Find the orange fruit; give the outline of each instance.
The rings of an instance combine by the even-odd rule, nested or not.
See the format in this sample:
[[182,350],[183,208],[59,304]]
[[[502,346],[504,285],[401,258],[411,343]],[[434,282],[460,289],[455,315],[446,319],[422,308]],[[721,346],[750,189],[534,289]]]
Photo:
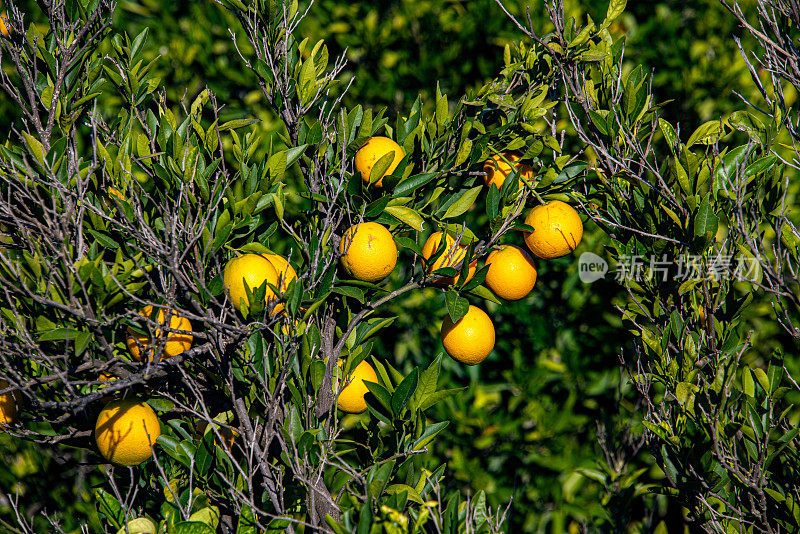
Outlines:
[[239,434],[237,430],[227,427],[223,427],[219,429],[220,436],[222,440],[221,444],[217,439],[217,444],[225,448],[226,450],[231,451],[233,447],[235,441]]
[[[155,331],[155,341],[146,334],[140,334],[129,328],[126,340],[127,347],[132,357],[137,361],[143,361],[145,356],[151,361],[159,361],[163,358],[170,358],[178,355],[190,349],[193,341],[192,326],[188,319],[177,314],[174,310],[170,312],[169,331],[163,331],[160,327],[166,325],[166,310],[159,308],[155,322],[160,326]],[[149,304],[138,313],[143,317],[152,318],[153,306]],[[163,354],[155,355],[151,353],[164,341]],[[144,348],[145,355],[141,354]]]
[[532,226],[534,231],[525,233],[525,241],[529,249],[537,256],[544,259],[551,259],[560,257],[570,253],[577,247],[581,240],[583,232],[583,227],[581,219],[577,212],[569,205],[561,201],[556,200],[532,208],[525,219],[525,224]]
[[441,330],[442,342],[447,353],[455,360],[468,365],[474,365],[483,361],[493,350],[495,342],[495,330],[493,324],[487,314],[479,308],[470,305],[467,314],[454,324],[449,315],[445,317]]
[[488,268],[485,280],[487,286],[496,294],[505,300],[519,300],[527,296],[534,287],[537,277],[537,272],[531,256],[525,251],[519,247],[511,245],[503,245],[498,249],[492,251],[487,258],[486,263]]
[[391,163],[381,177],[374,183],[378,187],[382,187],[382,178],[387,175],[391,174],[397,167],[399,163],[405,155],[402,147],[390,138],[380,136],[376,136],[369,139],[366,144],[359,149],[355,156],[355,168],[361,174],[362,180],[369,184],[371,172],[376,162],[389,152],[394,152],[394,157]]
[[249,288],[251,292],[267,282],[264,304],[268,305],[269,301],[277,297],[270,285],[278,287],[278,273],[272,263],[265,257],[259,254],[244,254],[230,260],[224,268],[223,277],[223,283],[229,294],[234,307],[243,315],[249,308],[249,301],[245,287]]
[[[98,381],[103,382],[110,381],[112,382],[118,380],[118,377],[105,372],[98,375]],[[112,394],[100,398],[100,403],[106,404],[112,400],[114,395],[119,392],[116,392]]]
[[[351,370],[349,376],[343,378],[340,384],[346,384],[339,393],[337,403],[340,410],[349,413],[362,413],[368,408],[365,400],[365,396],[369,391],[364,381],[374,382],[377,383],[378,379],[374,368],[367,361],[362,361],[356,368]],[[338,364],[340,371],[343,366],[345,360],[339,360]]]
[[[16,419],[21,398],[18,390],[0,395],[0,425],[7,425],[11,423]],[[0,390],[3,390],[9,387],[9,383],[5,380],[0,380]]]
[[[488,187],[495,186],[501,190],[507,176],[512,172],[512,167],[499,155],[495,155],[485,161],[482,169],[486,173],[485,182]],[[522,178],[524,178],[531,182],[533,178],[533,170],[531,166],[526,164],[519,164],[519,188],[523,189],[525,184]],[[517,155],[509,152],[505,152],[501,155],[510,162],[516,162],[521,158]]]
[[392,235],[384,225],[373,222],[363,222],[352,226],[346,231],[340,242],[339,248],[342,266],[349,275],[359,280],[370,282],[377,282],[388,276],[396,266],[397,258],[397,248]]
[[[235,440],[240,434],[237,430],[221,424],[215,424],[216,431],[214,434],[214,438],[216,445],[224,448],[230,452],[232,448]],[[200,421],[195,424],[195,428],[198,433],[203,434],[207,432],[214,432],[214,430],[210,428],[206,421]]]
[[138,465],[152,456],[153,452],[152,446],[161,433],[159,421],[153,409],[146,402],[129,399],[123,399],[110,402],[100,413],[97,419],[95,427],[95,440],[99,451],[104,458],[113,463],[126,466]]
[[7,38],[10,34],[10,30],[8,26],[8,21],[7,14],[3,13],[5,14],[0,14],[0,33]]
[[[451,235],[439,231],[432,234],[428,238],[422,248],[423,258],[423,262],[429,274],[441,268],[452,267],[460,271],[461,265],[463,264],[467,251],[466,247],[460,246]],[[458,275],[451,277],[440,277],[433,282],[440,285],[452,285],[456,283],[458,279]],[[445,251],[432,263],[428,261],[440,247],[442,236],[445,235]],[[477,266],[477,260],[470,263],[468,273],[465,282],[470,280],[474,276]]]
[[[281,296],[287,291],[289,284],[298,277],[295,270],[291,265],[286,258],[276,254],[262,254],[272,265],[278,275],[278,283],[274,285],[279,288]],[[277,303],[273,309],[272,313],[273,315],[283,311],[284,307],[283,303]]]

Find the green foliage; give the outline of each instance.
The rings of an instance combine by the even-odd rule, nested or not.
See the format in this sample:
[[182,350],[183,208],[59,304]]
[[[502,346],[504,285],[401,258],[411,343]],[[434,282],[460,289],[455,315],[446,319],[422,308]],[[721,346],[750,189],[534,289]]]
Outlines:
[[[25,393],[28,407],[3,439],[5,473],[0,486],[44,508],[67,507],[61,528],[75,532],[82,521],[107,532],[275,532],[329,527],[333,532],[573,532],[579,529],[640,532],[683,528],[683,514],[707,527],[734,529],[740,520],[797,528],[797,428],[794,340],[778,328],[771,304],[791,323],[796,287],[769,269],[797,265],[797,235],[791,225],[797,185],[787,185],[786,113],[776,105],[765,114],[743,109],[723,89],[743,83],[746,71],[727,34],[735,22],[707,5],[659,3],[653,19],[623,1],[589,7],[594,20],[573,6],[555,34],[540,5],[532,10],[537,38],[523,38],[494,2],[400,2],[388,6],[320,1],[292,34],[286,26],[306,8],[296,3],[226,0],[218,4],[121,3],[114,26],[65,59],[53,51],[70,36],[64,26],[48,28],[37,8],[29,7],[39,60],[24,67],[40,75],[30,107],[0,103],[16,129],[0,150],[2,193],[19,215],[3,221],[2,280],[7,296],[1,309],[8,379]],[[531,297],[502,305],[484,286],[485,268],[467,281],[467,268],[497,242],[522,244],[521,210],[550,198],[569,201],[589,216],[581,252],[594,252],[620,266],[632,255],[662,258],[673,266],[691,257],[713,270],[722,254],[734,263],[761,258],[755,284],[714,276],[686,282],[675,277],[581,283],[574,257],[538,263],[539,280]],[[101,463],[87,438],[105,395],[149,396],[163,423],[155,460],[129,471],[87,468],[94,492],[82,481],[73,491],[50,466],[52,449],[28,445],[23,439],[74,445],[90,463]],[[240,318],[227,301],[220,270],[236,254],[273,251],[284,254],[301,274],[282,295],[285,313],[273,315],[263,300],[268,285],[247,291],[251,305]],[[335,266],[342,231],[361,218],[389,226],[400,249],[398,267],[386,281],[376,284],[347,279]],[[179,310],[195,324],[195,348],[174,360],[137,364],[126,353],[125,328],[143,329],[138,311],[145,303]],[[443,356],[438,330],[444,317],[461,318],[470,303],[488,309],[497,330],[497,348],[485,363],[468,369]],[[407,154],[380,189],[375,186],[390,160],[377,161],[368,184],[352,166],[353,155],[372,135],[389,135]],[[343,415],[335,407],[339,358],[345,375],[364,360],[375,368],[364,415]],[[479,170],[486,157],[513,150],[534,167],[535,179],[521,189],[515,176],[484,194]],[[421,245],[437,229],[459,237],[469,249],[462,265],[427,274],[420,263]],[[433,275],[458,278],[447,291],[431,284]],[[110,385],[97,381],[100,371],[120,377]],[[24,82],[25,71],[7,67],[14,82]],[[70,21],[88,18],[70,3]],[[4,505],[1,520],[13,522],[14,512]],[[348,67],[336,60],[347,46]],[[681,130],[676,120],[702,125]],[[773,294],[758,289],[789,284]]]

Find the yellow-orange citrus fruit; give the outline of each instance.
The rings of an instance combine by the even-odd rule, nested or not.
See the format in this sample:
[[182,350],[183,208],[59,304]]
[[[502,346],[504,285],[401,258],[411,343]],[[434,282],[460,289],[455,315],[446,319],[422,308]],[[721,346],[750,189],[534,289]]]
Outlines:
[[[365,397],[369,390],[364,382],[366,381],[378,383],[378,381],[376,373],[372,366],[363,360],[355,369],[351,370],[350,374],[341,380],[339,384],[347,384],[339,393],[337,404],[342,411],[350,413],[363,413],[367,408]],[[343,360],[340,360],[338,363],[340,370],[343,366]]]
[[[512,172],[512,167],[499,155],[495,155],[485,161],[482,169],[486,173],[485,182],[488,187],[495,186],[501,190],[507,176]],[[533,170],[531,166],[526,164],[518,164],[519,172],[519,189],[524,188],[525,184],[522,178],[524,178],[531,182],[533,178]],[[517,162],[520,158],[517,154],[506,152],[501,155],[510,162]]]
[[576,248],[581,240],[583,232],[583,226],[579,215],[571,206],[561,201],[556,200],[537,206],[530,210],[525,220],[525,224],[530,225],[534,231],[525,233],[525,241],[529,249],[537,256],[544,259],[551,259],[560,257],[570,253]]
[[449,315],[445,317],[441,331],[443,345],[447,353],[455,360],[468,365],[474,365],[483,361],[493,350],[495,342],[495,330],[493,324],[487,314],[479,308],[470,305],[467,314],[454,324]]
[[[16,419],[19,405],[21,399],[17,390],[0,395],[0,424],[10,424]],[[9,387],[9,383],[5,380],[0,380],[0,390],[3,390]]]
[[390,174],[394,171],[405,154],[401,146],[391,139],[386,137],[377,136],[369,139],[366,144],[359,149],[355,156],[355,166],[357,171],[361,174],[362,180],[369,183],[371,172],[376,162],[389,152],[394,152],[394,156],[392,162],[380,178],[374,183],[378,187],[382,187],[382,181],[383,177]]
[[222,438],[222,442],[220,443],[217,438],[217,443],[226,449],[226,450],[231,451],[233,447],[234,443],[239,434],[237,430],[226,427],[219,428],[220,437]]
[[[297,278],[296,272],[286,258],[276,254],[261,254],[272,264],[278,275],[278,284],[276,284],[280,291],[281,295],[286,292],[290,283]],[[283,303],[277,303],[274,307],[272,313],[273,315],[279,313],[285,309]]]
[[[119,379],[115,376],[108,373],[101,373],[98,377],[98,381],[104,382],[109,381],[114,381]],[[106,404],[113,399],[113,394],[105,396],[100,399],[101,403]]]
[[[428,238],[422,248],[423,262],[429,274],[441,268],[452,267],[460,271],[466,255],[467,249],[456,243],[454,238],[448,234],[439,231],[432,234]],[[434,283],[441,285],[452,285],[456,283],[458,279],[458,275],[454,277],[444,277],[434,280]],[[443,234],[445,237],[445,251],[434,261],[429,263],[428,259],[432,257],[439,248]],[[477,266],[477,260],[470,263],[468,273],[465,282],[470,280],[474,276]]]
[[[232,449],[235,439],[239,437],[239,432],[236,430],[220,424],[215,424],[216,432],[214,435],[215,442],[218,446],[223,447],[229,451]],[[205,434],[206,431],[213,432],[215,431],[210,429],[206,421],[200,421],[195,424],[195,429],[200,434]]]
[[278,274],[280,285],[278,286],[281,292],[284,292],[288,289],[289,283],[297,278],[296,272],[287,259],[277,254],[265,254],[267,253],[261,255],[266,258],[272,265]]
[[230,259],[223,272],[223,282],[230,296],[234,307],[242,314],[249,309],[249,301],[245,287],[245,284],[252,292],[266,282],[265,305],[276,296],[270,285],[278,287],[278,274],[272,263],[266,258],[259,254],[246,254]]
[[397,248],[392,235],[383,225],[373,222],[362,222],[349,228],[345,233],[340,242],[339,249],[342,266],[349,275],[359,280],[371,282],[377,282],[388,276],[396,266],[397,258]]
[[488,268],[485,280],[487,286],[496,294],[505,300],[519,300],[527,296],[534,287],[537,277],[537,272],[531,256],[525,251],[519,247],[511,245],[502,245],[499,249],[492,251],[487,258],[486,263]]
[[127,399],[122,399],[110,402],[100,413],[95,424],[95,440],[99,451],[104,458],[111,462],[119,465],[130,466],[137,465],[150,458],[153,453],[152,446],[161,433],[159,421],[154,411],[149,405],[142,401]]
[[0,34],[7,37],[10,33],[10,30],[7,25],[8,21],[7,14],[3,13],[5,14],[0,14]]
[[[146,358],[151,361],[157,361],[176,356],[190,349],[193,341],[192,326],[188,319],[178,315],[173,310],[170,314],[169,329],[172,331],[166,331],[161,329],[166,323],[167,312],[163,309],[159,309],[155,320],[159,326],[155,331],[155,340],[151,339],[148,335],[135,332],[129,328],[126,343],[131,356],[137,361],[142,361]],[[152,318],[153,306],[148,305],[138,313],[144,317]],[[164,342],[163,353],[156,355],[152,353]]]

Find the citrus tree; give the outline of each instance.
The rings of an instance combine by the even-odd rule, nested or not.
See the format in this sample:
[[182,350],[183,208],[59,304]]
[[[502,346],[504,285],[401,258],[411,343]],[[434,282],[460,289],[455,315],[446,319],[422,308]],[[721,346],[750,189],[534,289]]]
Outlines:
[[[482,496],[467,502],[440,487],[445,467],[423,463],[422,454],[449,422],[429,420],[425,411],[458,391],[436,387],[441,355],[432,354],[428,364],[403,375],[372,350],[374,337],[394,319],[382,313],[382,305],[428,284],[446,291],[447,310],[442,333],[446,352],[466,365],[480,363],[494,347],[494,328],[487,314],[467,299],[497,299],[483,283],[519,299],[532,289],[536,274],[527,251],[505,248],[478,270],[477,265],[508,231],[534,229],[518,220],[538,176],[519,160],[548,162],[536,174],[562,168],[559,143],[551,133],[523,129],[524,115],[510,99],[500,112],[463,98],[452,106],[441,92],[427,115],[419,100],[406,116],[390,121],[382,111],[340,105],[346,87],[336,86],[345,59],[330,58],[325,43],[303,40],[294,32],[305,13],[294,3],[223,4],[237,17],[253,50],[239,59],[253,74],[283,128],[274,140],[256,137],[249,118],[219,121],[221,105],[207,88],[174,112],[142,58],[148,31],[132,38],[110,31],[114,3],[44,5],[46,27],[25,23],[25,16],[11,3],[2,59],[15,67],[1,82],[23,115],[3,151],[3,244],[5,417],[9,434],[44,444],[64,444],[95,451],[92,462],[110,463],[105,486],[96,490],[100,523],[109,529],[183,531],[193,529],[282,530],[421,529],[500,528],[504,513],[487,511]],[[571,251],[581,239],[581,221],[573,212],[565,235],[550,227],[536,240],[553,257]],[[524,111],[545,114],[552,105],[542,84]],[[521,81],[505,77],[483,96],[523,88]],[[518,263],[527,269],[518,281],[506,273]],[[252,157],[260,145],[269,145],[267,159]],[[487,210],[478,228],[469,212]]]
[[[780,136],[788,117],[779,98],[766,118],[748,110],[702,125],[683,142],[677,127],[661,119],[644,70],[623,68],[624,41],[608,31],[626,5],[613,0],[602,22],[569,20],[560,1],[546,4],[553,31],[542,36],[530,19],[497,5],[520,32],[520,40],[505,48],[503,71],[478,91],[452,101],[437,88],[431,103],[418,100],[398,117],[365,105],[346,106],[345,55],[331,56],[325,42],[310,42],[297,29],[315,6],[275,0],[219,0],[243,32],[233,37],[241,68],[249,72],[280,127],[274,137],[261,136],[251,117],[222,118],[225,105],[209,87],[171,103],[144,57],[149,31],[131,37],[111,29],[115,3],[42,4],[43,19],[34,24],[11,2],[0,48],[0,84],[22,116],[0,150],[2,325],[3,430],[48,447],[67,447],[101,470],[94,529],[125,532],[298,531],[419,532],[500,531],[509,507],[489,508],[483,493],[467,498],[447,483],[447,469],[428,454],[450,422],[430,417],[460,390],[438,385],[442,357],[475,366],[494,350],[495,326],[482,307],[525,298],[538,280],[535,263],[569,255],[582,240],[584,219],[608,233],[607,258],[616,262],[627,297],[618,310],[634,338],[620,360],[643,405],[641,433],[632,428],[633,453],[646,446],[667,476],[665,483],[646,485],[621,446],[584,475],[606,486],[609,528],[627,529],[634,499],[648,490],[667,494],[688,508],[689,518],[711,531],[740,526],[770,532],[797,526],[796,437],[787,400],[798,390],[779,353],[754,363],[742,360],[753,342],[745,315],[749,301],[774,302],[791,333],[797,243],[788,210],[794,197],[785,171],[794,167]],[[400,372],[374,347],[396,318],[386,310],[426,287],[443,293],[445,308],[435,317],[443,349],[423,365]],[[58,524],[17,515],[21,531]],[[785,72],[773,66],[776,88]],[[695,265],[694,277],[678,269]]]

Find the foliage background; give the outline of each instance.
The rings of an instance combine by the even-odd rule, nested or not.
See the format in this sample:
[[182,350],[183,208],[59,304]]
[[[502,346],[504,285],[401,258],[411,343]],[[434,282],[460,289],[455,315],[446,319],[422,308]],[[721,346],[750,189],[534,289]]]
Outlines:
[[[510,532],[578,532],[580,525],[611,530],[615,519],[647,531],[683,531],[681,508],[664,498],[648,494],[635,495],[624,479],[608,484],[609,463],[643,483],[664,478],[647,453],[630,446],[641,431],[629,385],[622,379],[618,365],[620,348],[625,349],[628,337],[614,307],[622,298],[613,279],[586,285],[578,280],[576,264],[571,257],[541,264],[535,291],[522,302],[488,307],[498,331],[495,353],[479,367],[466,368],[444,358],[442,387],[471,386],[436,410],[435,418],[452,420],[447,433],[436,444],[429,460],[432,467],[446,461],[451,484],[469,494],[485,489],[488,503],[498,506],[512,500]],[[352,81],[347,105],[389,106],[389,115],[406,112],[418,95],[430,102],[438,84],[452,99],[481,85],[502,67],[502,48],[516,31],[492,0],[405,0],[370,2],[319,0],[300,29],[313,42],[325,38],[333,55],[347,48],[349,63],[341,83]],[[632,3],[611,30],[627,36],[626,57],[631,66],[641,64],[654,72],[653,89],[659,100],[671,100],[664,117],[685,124],[689,132],[700,123],[744,107],[734,89],[750,100],[758,100],[731,34],[738,32],[733,18],[715,1],[672,1]],[[134,36],[147,26],[150,30],[148,57],[161,56],[154,68],[167,88],[166,101],[177,107],[183,97],[189,102],[208,85],[226,105],[226,118],[257,117],[264,135],[274,135],[277,126],[249,73],[240,68],[228,28],[241,37],[236,20],[212,2],[120,1],[114,25]],[[74,449],[44,450],[0,436],[0,492],[34,505],[25,511],[34,516],[44,510],[61,515],[66,527],[77,532],[82,522],[96,522],[90,489],[100,478]],[[375,351],[401,370],[432,361],[441,351],[438,332],[445,310],[442,292],[432,289],[412,293],[386,311],[399,319],[382,335]],[[793,345],[771,324],[758,319],[770,309],[756,306],[751,322],[756,338],[746,360],[756,361],[781,344],[789,355]],[[602,19],[606,1],[568,2],[569,13]],[[599,230],[589,227],[575,257],[587,250],[603,255],[603,242]],[[17,110],[0,96],[0,132],[9,132]],[[545,28],[542,3],[531,2],[531,16]],[[10,521],[11,507],[0,499],[0,521]],[[525,2],[509,1],[505,5],[516,14],[525,8]],[[28,1],[24,11],[36,14],[36,4]],[[46,532],[44,516],[36,525]]]

